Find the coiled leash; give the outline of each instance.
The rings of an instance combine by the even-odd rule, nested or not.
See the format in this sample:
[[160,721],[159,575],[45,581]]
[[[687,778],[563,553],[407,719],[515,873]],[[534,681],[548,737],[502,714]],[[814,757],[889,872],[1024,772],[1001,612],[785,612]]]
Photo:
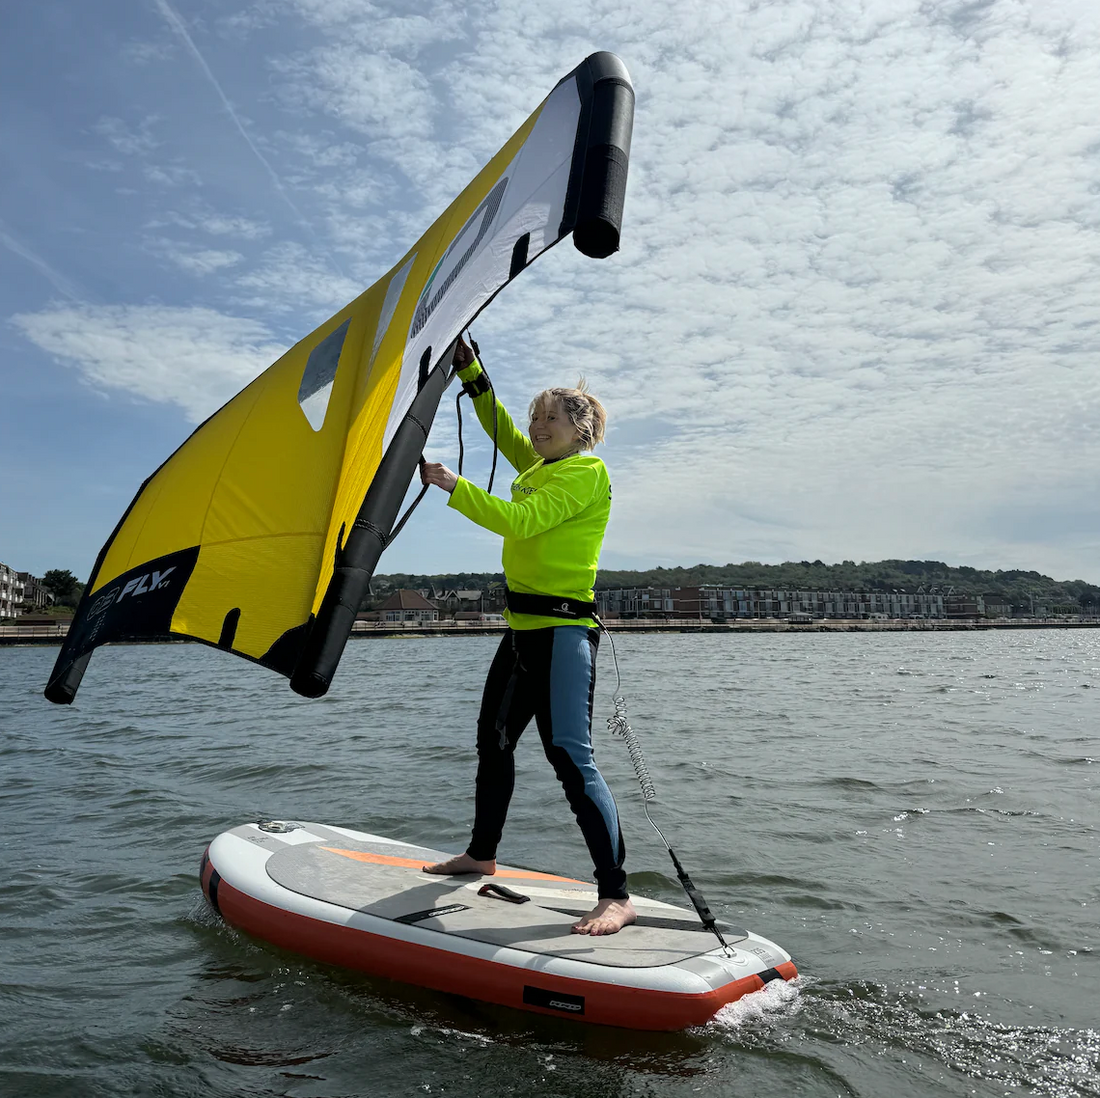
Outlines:
[[616,674],[616,689],[613,697],[614,714],[607,722],[609,732],[622,738],[625,743],[642,792],[645,816],[667,849],[679,880],[705,928],[714,934],[726,952],[730,950],[705,899],[683,867],[673,849],[659,827],[650,815],[649,802],[658,797],[636,733],[630,726],[625,698],[621,691],[621,678],[613,636],[601,619],[595,618],[610,641]]

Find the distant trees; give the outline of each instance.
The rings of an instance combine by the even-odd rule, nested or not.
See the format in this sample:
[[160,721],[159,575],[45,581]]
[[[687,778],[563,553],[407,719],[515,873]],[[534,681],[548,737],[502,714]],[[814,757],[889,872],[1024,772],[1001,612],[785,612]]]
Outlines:
[[64,606],[75,608],[83,592],[84,586],[70,570],[53,569],[46,572],[41,581],[42,586],[54,595],[55,605]]
[[[963,595],[995,595],[1023,609],[1039,600],[1048,605],[1076,604],[1083,608],[1100,607],[1100,586],[1077,580],[1058,581],[1034,571],[1016,570],[989,571],[967,566],[951,566],[938,560],[888,560],[856,563],[850,560],[830,565],[817,560],[768,565],[753,561],[715,565],[705,564],[634,571],[601,569],[597,583],[598,588],[643,587],[679,587],[706,584],[737,588],[852,591],[902,591],[914,594],[920,589]],[[376,593],[390,587],[483,588],[503,581],[503,575],[463,573],[433,576],[417,575],[376,576],[373,581]]]
[[486,589],[492,584],[501,584],[504,576],[500,573],[460,573],[431,575],[395,573],[373,576],[372,586],[376,592],[404,589],[414,590],[433,586],[438,590],[461,590]]

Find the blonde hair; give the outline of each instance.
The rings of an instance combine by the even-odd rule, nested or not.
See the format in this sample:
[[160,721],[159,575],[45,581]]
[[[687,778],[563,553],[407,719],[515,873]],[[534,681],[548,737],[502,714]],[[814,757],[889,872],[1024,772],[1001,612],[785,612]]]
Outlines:
[[560,406],[579,436],[579,444],[582,450],[590,450],[604,440],[607,417],[606,409],[597,398],[588,392],[586,379],[582,376],[579,380],[576,388],[557,387],[545,390],[536,395],[529,406],[529,420],[544,402],[553,401]]

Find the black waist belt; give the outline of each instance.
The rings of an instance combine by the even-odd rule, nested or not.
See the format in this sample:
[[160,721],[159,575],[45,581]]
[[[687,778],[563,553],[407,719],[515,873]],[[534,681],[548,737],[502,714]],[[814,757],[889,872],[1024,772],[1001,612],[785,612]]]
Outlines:
[[567,619],[582,619],[595,617],[598,604],[559,596],[523,593],[506,590],[506,601],[507,609],[513,612],[533,615]]

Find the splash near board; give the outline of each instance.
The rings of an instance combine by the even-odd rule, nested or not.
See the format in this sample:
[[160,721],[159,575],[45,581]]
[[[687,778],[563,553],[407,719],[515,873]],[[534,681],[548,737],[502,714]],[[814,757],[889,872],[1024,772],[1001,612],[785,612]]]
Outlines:
[[634,895],[638,923],[606,937],[576,935],[569,928],[596,902],[595,886],[555,875],[499,865],[495,876],[442,877],[421,872],[421,866],[445,859],[444,853],[353,830],[316,824],[267,821],[237,827],[214,838],[201,861],[202,890],[227,923],[267,942],[325,963],[519,1009],[642,1030],[677,1030],[704,1023],[725,1005],[776,980],[792,980],[797,973],[789,955],[774,943],[741,929],[723,926],[728,948],[723,951],[691,911]]
[[627,71],[618,57],[597,52],[565,77],[469,185],[385,276],[296,345],[210,418],[144,483],[99,555],[44,694],[53,702],[72,703],[94,648],[107,642],[172,636],[197,640],[254,661],[288,677],[297,693],[313,697],[326,693],[424,447],[440,397],[451,378],[450,365],[457,337],[502,288],[554,244],[571,234],[579,252],[603,259],[618,249],[635,100]]

